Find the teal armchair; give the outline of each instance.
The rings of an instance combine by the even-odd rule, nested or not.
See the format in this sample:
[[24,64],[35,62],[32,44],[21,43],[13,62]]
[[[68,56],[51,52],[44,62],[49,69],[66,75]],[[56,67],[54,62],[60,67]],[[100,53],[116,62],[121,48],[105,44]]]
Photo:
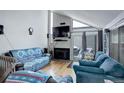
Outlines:
[[76,82],[79,83],[103,83],[106,81],[104,80],[109,80],[116,83],[123,83],[124,81],[124,69],[123,65],[120,64],[120,63],[113,59],[109,57],[110,58],[108,58],[98,67],[81,66],[74,65],[73,67],[76,75]]

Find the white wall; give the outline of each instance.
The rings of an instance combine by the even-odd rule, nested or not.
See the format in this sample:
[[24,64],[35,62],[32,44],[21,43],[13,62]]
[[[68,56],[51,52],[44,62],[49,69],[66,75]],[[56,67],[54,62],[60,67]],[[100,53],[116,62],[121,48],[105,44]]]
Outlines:
[[[13,49],[29,48],[34,47],[43,47],[41,48],[47,47],[47,38],[48,22],[48,11],[44,10],[43,11],[39,10],[10,10],[6,10],[2,11],[1,9],[0,14],[0,24],[3,25],[4,25],[4,35],[0,35],[0,53],[2,53],[8,50]],[[35,30],[34,31],[33,35],[29,35],[28,30],[29,27],[31,27]],[[8,43],[7,39],[8,37],[9,41]]]
[[[64,26],[72,26],[72,19],[69,17],[62,15],[58,15],[60,14],[53,13],[53,27]],[[61,23],[66,23],[63,25],[59,24]]]

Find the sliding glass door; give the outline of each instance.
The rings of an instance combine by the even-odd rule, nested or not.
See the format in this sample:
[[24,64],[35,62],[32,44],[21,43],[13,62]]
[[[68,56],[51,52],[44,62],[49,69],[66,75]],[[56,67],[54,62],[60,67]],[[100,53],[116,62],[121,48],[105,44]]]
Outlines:
[[83,33],[72,33],[73,43],[73,59],[75,62],[79,60],[77,59],[79,59],[83,56],[79,54],[82,52],[83,48],[83,44],[82,39]]
[[119,57],[120,55],[119,59],[120,63],[124,64],[124,26],[123,26],[119,28]]
[[87,50],[90,50],[95,53],[98,48],[98,32],[86,32],[86,46]]
[[110,52],[110,56],[119,61],[119,46],[118,48],[119,44],[119,39],[118,34],[119,36],[118,31],[118,29],[113,29],[115,30],[110,31],[110,50],[109,48]]
[[110,31],[110,56],[119,62],[124,65],[124,26],[122,26],[118,28]]

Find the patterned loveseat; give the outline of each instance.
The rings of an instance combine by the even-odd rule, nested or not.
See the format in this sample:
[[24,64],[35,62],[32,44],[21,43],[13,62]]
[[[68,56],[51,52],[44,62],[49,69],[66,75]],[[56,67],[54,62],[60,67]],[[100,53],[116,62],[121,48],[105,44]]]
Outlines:
[[24,70],[36,71],[47,65],[50,61],[50,55],[49,54],[45,54],[43,50],[44,49],[38,48],[27,48],[29,49],[25,49],[11,50],[9,51],[9,55],[15,58],[17,62],[17,64],[22,63],[20,64],[24,64]]

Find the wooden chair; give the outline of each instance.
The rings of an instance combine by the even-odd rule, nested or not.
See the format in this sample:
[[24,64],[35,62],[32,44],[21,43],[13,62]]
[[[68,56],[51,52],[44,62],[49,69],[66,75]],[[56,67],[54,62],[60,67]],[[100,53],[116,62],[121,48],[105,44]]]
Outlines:
[[9,74],[15,71],[15,67],[14,63],[16,62],[14,58],[5,56],[0,56],[0,83],[4,82]]

